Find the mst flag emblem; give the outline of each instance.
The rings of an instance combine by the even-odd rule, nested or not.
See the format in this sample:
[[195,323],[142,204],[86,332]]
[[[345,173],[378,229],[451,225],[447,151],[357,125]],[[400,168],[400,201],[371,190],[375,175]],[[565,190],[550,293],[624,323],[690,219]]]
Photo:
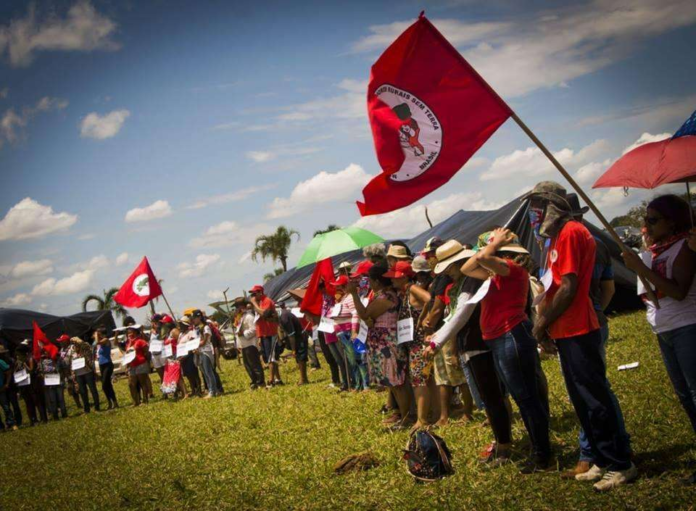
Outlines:
[[114,297],[114,300],[125,307],[138,308],[146,305],[149,301],[162,295],[162,291],[160,286],[150,267],[148,260],[145,256],[133,273],[122,286]]

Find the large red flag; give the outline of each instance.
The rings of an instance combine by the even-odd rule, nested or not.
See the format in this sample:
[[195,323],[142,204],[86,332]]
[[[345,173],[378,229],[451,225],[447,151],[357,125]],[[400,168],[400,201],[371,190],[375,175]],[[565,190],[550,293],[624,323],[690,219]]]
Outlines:
[[331,284],[334,280],[334,272],[331,258],[317,262],[304,297],[300,305],[301,312],[308,312],[316,316],[320,316],[323,302],[323,296],[319,286],[320,282],[323,281],[327,291],[331,295],[335,294],[335,290]]
[[54,360],[58,352],[57,347],[51,343],[45,334],[40,328],[37,323],[33,320],[33,356],[36,361],[41,360],[41,353],[42,349],[47,352],[50,358]]
[[139,308],[147,304],[149,301],[163,294],[160,286],[150,266],[146,256],[114,296],[114,300],[118,303],[126,307],[133,308]]
[[506,104],[422,13],[418,20],[397,38],[386,50],[372,67],[368,93],[368,112],[378,159],[383,172],[372,180],[363,190],[364,203],[357,202],[361,215],[381,214],[410,205],[448,182],[454,175],[508,118],[513,113]]

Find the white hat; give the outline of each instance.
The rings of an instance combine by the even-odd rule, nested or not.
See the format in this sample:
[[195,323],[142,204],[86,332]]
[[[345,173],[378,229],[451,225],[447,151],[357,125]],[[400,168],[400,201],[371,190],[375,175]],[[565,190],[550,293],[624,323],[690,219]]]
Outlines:
[[453,263],[473,256],[476,252],[473,250],[463,248],[462,244],[455,240],[450,240],[437,248],[436,255],[438,262],[434,271],[437,274],[444,272],[449,265]]

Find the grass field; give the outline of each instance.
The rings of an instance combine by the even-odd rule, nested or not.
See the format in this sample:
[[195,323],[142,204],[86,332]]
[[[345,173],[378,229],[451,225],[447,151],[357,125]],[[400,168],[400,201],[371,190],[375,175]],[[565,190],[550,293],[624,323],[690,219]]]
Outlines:
[[[491,439],[490,429],[481,426],[482,414],[472,423],[456,423],[440,431],[452,451],[456,474],[437,483],[417,484],[406,472],[400,454],[408,434],[383,432],[379,412],[385,393],[339,394],[328,388],[328,369],[311,373],[312,385],[296,388],[297,372],[293,361],[281,367],[286,387],[248,392],[246,374],[236,361],[224,362],[222,375],[227,395],[216,400],[157,401],[146,406],[82,415],[72,406],[69,419],[0,436],[0,509],[168,509],[361,509],[365,510],[456,509],[557,509],[694,509],[696,491],[680,485],[678,480],[689,473],[695,453],[693,432],[669,384],[656,343],[640,312],[612,319],[608,359],[610,380],[621,401],[641,477],[636,482],[607,494],[594,494],[591,485],[561,480],[557,473],[521,477],[513,464],[490,472],[476,465],[476,455]],[[562,382],[557,360],[542,362],[549,380],[552,412],[552,440],[562,466],[571,466],[576,462],[577,425]],[[380,460],[380,466],[368,471],[339,476],[332,472],[334,463],[347,455],[369,450]],[[526,442],[522,423],[517,414],[513,432],[518,447]],[[130,403],[125,380],[116,386],[122,404]],[[638,370],[617,372],[618,364],[640,361]]]

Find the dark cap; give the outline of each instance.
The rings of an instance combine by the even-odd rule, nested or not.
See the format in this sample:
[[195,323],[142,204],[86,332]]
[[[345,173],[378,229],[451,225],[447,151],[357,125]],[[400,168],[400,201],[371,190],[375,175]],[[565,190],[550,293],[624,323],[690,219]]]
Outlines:
[[571,216],[578,217],[585,214],[589,211],[589,207],[585,206],[586,207],[581,207],[577,194],[573,193],[568,193],[566,199],[571,209]]

